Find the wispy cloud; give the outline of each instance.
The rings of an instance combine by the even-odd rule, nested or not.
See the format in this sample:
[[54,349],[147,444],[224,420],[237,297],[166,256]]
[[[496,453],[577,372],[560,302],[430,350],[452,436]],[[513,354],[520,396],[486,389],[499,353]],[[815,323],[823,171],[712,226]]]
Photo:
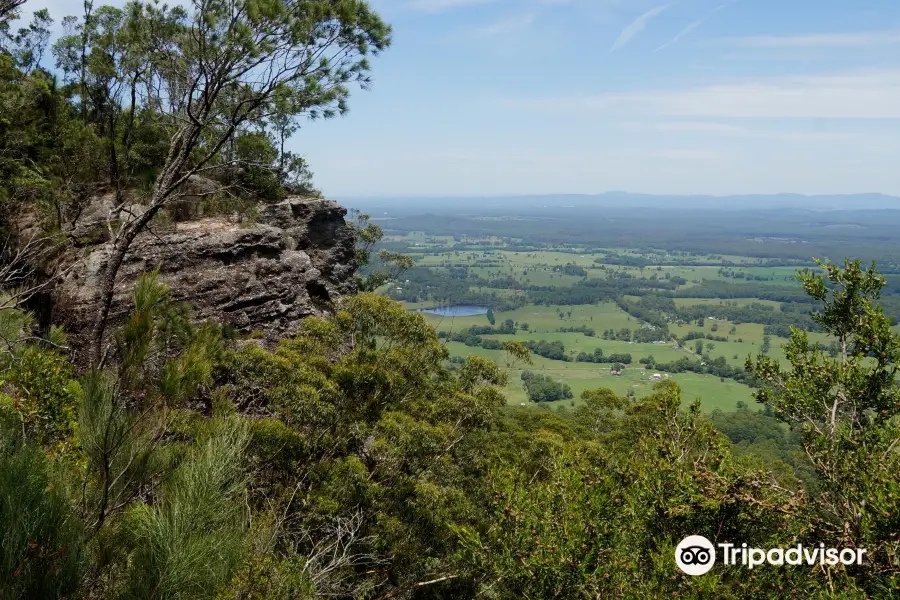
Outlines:
[[702,24],[704,20],[698,20],[688,24],[681,30],[670,40],[657,48],[656,51],[660,51],[676,43],[684,37],[686,36]]
[[840,48],[882,46],[900,44],[900,30],[882,31],[846,32],[783,36],[754,36],[734,38],[728,38],[725,40],[741,47],[764,48]]
[[503,101],[504,106],[540,110],[587,112],[599,111],[617,116],[635,114],[687,118],[801,119],[900,119],[900,69],[883,69],[847,74],[784,77],[720,83],[681,89],[667,89],[632,92],[619,92],[546,98],[510,99]]
[[731,0],[719,5],[707,14],[701,18],[688,24],[673,37],[672,39],[658,47],[656,51],[659,51],[673,45],[692,32],[708,20],[717,13],[726,8],[736,3],[739,0]]
[[645,29],[648,23],[654,18],[660,14],[671,5],[665,4],[656,7],[642,14],[623,29],[611,48],[609,52],[614,52],[622,48],[629,43],[633,37]]
[[446,10],[468,6],[488,4],[498,0],[414,0],[410,3],[412,7],[425,12],[440,12]]

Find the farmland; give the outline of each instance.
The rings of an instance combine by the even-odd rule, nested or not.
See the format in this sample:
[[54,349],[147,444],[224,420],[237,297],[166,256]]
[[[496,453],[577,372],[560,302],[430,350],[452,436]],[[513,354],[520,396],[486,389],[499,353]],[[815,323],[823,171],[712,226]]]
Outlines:
[[[481,240],[487,246],[474,250],[463,241],[417,233],[391,238],[396,243],[405,241],[417,264],[408,278],[383,290],[415,310],[472,301],[492,307],[492,315],[451,316],[423,313],[427,322],[440,332],[452,357],[458,360],[472,354],[490,358],[508,370],[507,400],[511,405],[530,404],[520,376],[526,369],[570,387],[571,397],[544,403],[549,407],[577,407],[582,391],[603,387],[638,398],[650,393],[657,379],[676,380],[688,402],[698,398],[704,411],[733,411],[740,403],[753,404],[752,389],[746,382],[709,373],[687,372],[661,372],[654,367],[685,359],[704,363],[718,360],[739,371],[748,357],[764,352],[786,364],[781,345],[787,338],[766,332],[771,323],[753,322],[753,314],[761,314],[772,322],[791,318],[791,314],[781,314],[782,302],[753,295],[758,289],[803,295],[794,277],[797,266],[760,266],[760,258],[730,255],[683,256],[660,253],[647,255],[631,250],[610,248],[525,251],[506,250],[499,239]],[[670,297],[676,314],[665,315],[667,334],[663,339],[641,340],[633,332],[655,326],[624,309],[640,305],[643,292],[628,293],[633,286],[656,285]],[[507,341],[556,344],[566,355],[551,358],[532,353],[532,365],[514,364],[499,346]],[[565,294],[568,289],[587,288],[597,281],[612,282],[612,292],[594,302],[571,304]],[[579,355],[598,353],[608,356],[630,355],[631,361],[617,371],[609,364],[580,361]],[[689,296],[712,283],[746,293],[727,298]],[[490,328],[492,323],[512,323],[516,331],[480,333],[478,345],[460,338],[468,330]],[[715,315],[727,310],[745,316],[747,320]],[[702,315],[692,320],[677,318],[682,311]],[[812,341],[827,342],[821,334],[810,333]],[[642,263],[638,266],[610,264],[606,261]],[[649,264],[654,257],[668,264]],[[452,281],[455,286],[452,292],[445,287]]]
[[[567,409],[579,406],[583,390],[605,387],[637,399],[651,392],[656,379],[672,379],[682,388],[684,403],[699,399],[703,411],[731,411],[744,403],[753,406],[753,380],[743,371],[747,358],[765,354],[788,367],[782,348],[794,327],[807,331],[809,341],[832,355],[836,349],[809,315],[817,306],[795,278],[799,270],[817,269],[813,255],[837,257],[877,253],[888,274],[888,287],[881,302],[888,314],[900,314],[900,267],[888,245],[861,235],[837,240],[827,221],[843,218],[838,212],[816,216],[825,224],[820,232],[806,231],[807,238],[772,235],[785,214],[750,213],[747,223],[726,211],[643,214],[643,222],[624,207],[585,206],[579,216],[537,207],[508,207],[512,214],[493,214],[472,206],[473,215],[448,214],[445,218],[401,213],[379,222],[386,232],[384,248],[409,255],[416,265],[382,291],[412,309],[473,305],[491,309],[490,315],[450,316],[422,313],[443,339],[455,363],[472,354],[490,358],[508,371],[507,403]],[[512,363],[502,347],[512,340],[530,347],[532,365]],[[541,394],[527,390],[522,373],[540,375]],[[670,227],[669,218],[681,223],[681,234]]]

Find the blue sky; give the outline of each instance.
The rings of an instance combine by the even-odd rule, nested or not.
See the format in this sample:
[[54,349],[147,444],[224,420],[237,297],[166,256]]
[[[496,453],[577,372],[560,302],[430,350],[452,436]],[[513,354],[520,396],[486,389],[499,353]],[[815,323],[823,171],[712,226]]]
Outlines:
[[[353,94],[350,114],[340,119],[306,124],[290,144],[309,159],[318,184],[329,197],[528,194],[533,193],[598,193],[613,190],[653,193],[846,193],[875,191],[900,195],[900,3],[896,0],[610,0],[372,0],[372,4],[394,28],[394,45],[374,63],[372,90]],[[68,1],[50,1],[51,14],[60,19]]]

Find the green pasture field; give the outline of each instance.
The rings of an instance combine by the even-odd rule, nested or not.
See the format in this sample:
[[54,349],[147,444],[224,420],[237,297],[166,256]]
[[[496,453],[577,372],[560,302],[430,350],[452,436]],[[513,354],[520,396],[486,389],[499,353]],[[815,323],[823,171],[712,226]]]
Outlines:
[[[623,396],[632,388],[637,399],[650,394],[656,381],[651,378],[655,371],[646,369],[643,365],[635,364],[626,367],[621,377],[609,374],[609,365],[582,363],[572,363],[547,359],[537,356],[532,356],[533,365],[529,366],[518,363],[508,363],[508,356],[501,350],[488,350],[478,347],[469,347],[457,342],[447,342],[447,347],[452,356],[465,357],[471,355],[481,356],[493,360],[506,369],[510,377],[506,390],[508,404],[523,404],[537,406],[528,400],[520,379],[522,370],[526,368],[564,382],[572,388],[574,398],[544,404],[551,407],[577,405],[581,403],[580,395],[587,389],[608,388]],[[697,398],[701,399],[701,406],[706,413],[713,410],[734,411],[739,400],[752,405],[754,401],[749,386],[727,379],[720,381],[719,377],[690,373],[671,374],[669,378],[677,382],[682,389],[685,406]]]
[[509,276],[524,284],[547,286],[570,286],[583,279],[583,276],[568,275],[561,272],[553,272],[550,267],[527,268],[507,264],[505,267],[469,266],[469,272],[487,279]]
[[503,255],[507,261],[516,266],[526,267],[551,266],[561,266],[570,263],[584,267],[589,267],[594,266],[594,260],[599,255],[591,253],[570,253],[554,251],[536,251],[530,252],[508,251],[499,251],[497,254]]
[[573,358],[580,352],[592,353],[596,348],[602,348],[604,355],[617,354],[631,354],[633,363],[637,364],[639,359],[651,355],[659,362],[668,362],[677,360],[685,356],[691,356],[692,353],[686,350],[675,350],[672,343],[663,344],[641,343],[632,343],[621,341],[604,340],[599,337],[590,337],[580,333],[571,332],[563,333],[542,333],[532,334],[520,331],[513,335],[486,335],[482,338],[493,338],[501,341],[526,340],[554,342],[558,341],[563,343],[569,356]]
[[680,308],[684,307],[700,305],[720,305],[733,304],[739,306],[747,306],[753,304],[760,304],[768,306],[772,306],[775,310],[780,310],[781,303],[776,301],[753,298],[719,299],[717,298],[675,298],[674,301],[676,306]]
[[[614,302],[591,305],[553,306],[528,305],[512,311],[494,312],[497,325],[508,319],[521,323],[529,323],[531,333],[555,333],[559,328],[585,326],[595,329],[598,337],[608,328],[620,329],[626,327],[633,329],[639,327],[638,321],[620,309]],[[480,315],[469,317],[444,317],[423,312],[427,322],[440,331],[458,331],[473,326],[484,326],[489,325],[486,315]],[[427,307],[434,305],[430,303],[405,303],[406,307],[412,309]],[[557,308],[563,311],[565,319],[559,319]],[[529,332],[519,332],[518,337],[529,335]],[[579,333],[578,337],[586,337]],[[568,316],[570,310],[572,315]]]
[[643,268],[617,265],[607,265],[607,270],[621,271],[636,277],[649,277],[656,273],[658,277],[664,277],[667,273],[672,277],[680,277],[695,285],[705,280],[718,281],[726,281],[735,285],[748,284],[762,284],[794,286],[798,285],[793,276],[797,271],[797,267],[726,267],[727,270],[744,272],[754,276],[761,276],[773,278],[771,280],[757,281],[742,279],[729,278],[718,272],[721,267],[715,266],[648,266]]
[[595,266],[593,260],[599,255],[591,254],[578,254],[549,251],[539,251],[527,252],[500,250],[460,250],[458,251],[450,251],[425,257],[418,265],[423,266],[435,266],[445,261],[455,262],[467,260],[467,256],[473,255],[478,259],[491,259],[508,264],[513,267],[523,268],[527,267],[560,266],[570,263],[585,267]]
[[[559,267],[571,263],[586,269],[588,278],[604,278],[608,272],[623,272],[638,277],[656,275],[661,278],[667,276],[684,278],[687,282],[682,288],[697,285],[704,280],[726,281],[738,285],[745,283],[762,283],[784,285],[797,285],[793,278],[797,267],[768,267],[752,266],[753,259],[744,256],[747,266],[727,268],[746,273],[751,276],[763,276],[771,279],[764,281],[758,281],[728,278],[718,272],[718,266],[648,266],[644,268],[598,263],[594,259],[602,259],[604,255],[599,250],[592,253],[577,253],[549,251],[467,250],[452,251],[447,243],[448,251],[443,253],[422,255],[415,260],[418,266],[430,267],[467,265],[472,273],[488,279],[500,276],[509,276],[524,284],[547,286],[557,285],[564,286],[571,285],[584,278],[552,271],[554,267]],[[422,240],[444,239],[449,236],[431,237],[410,235],[405,238],[411,243],[432,245]],[[489,260],[496,263],[490,267],[476,264],[477,260]],[[736,263],[740,257],[730,256],[725,259]],[[666,260],[683,257],[665,256]],[[631,253],[634,257],[642,255]]]
[[470,286],[469,291],[476,293],[487,293],[502,297],[513,297],[517,295],[521,295],[523,293],[521,290],[501,288],[494,288],[483,286]]
[[[652,355],[657,362],[673,362],[687,355],[692,359],[699,358],[694,352],[696,340],[688,341],[682,350],[673,350],[674,342],[664,344],[634,343],[601,339],[603,331],[610,328],[617,330],[624,328],[637,329],[640,322],[623,311],[616,304],[610,302],[597,305],[551,306],[528,305],[513,311],[495,312],[495,322],[497,326],[507,319],[529,324],[529,331],[519,331],[514,335],[492,335],[482,336],[505,340],[561,341],[564,345],[567,353],[574,358],[580,352],[590,352],[599,347],[607,355],[615,353],[630,353],[635,364],[641,359]],[[707,318],[702,329],[695,323],[683,325],[670,324],[670,331],[680,338],[690,332],[700,332],[729,338],[728,343],[703,339],[704,344],[713,344],[714,348],[709,356],[714,359],[722,355],[731,366],[742,366],[748,356],[757,357],[763,342],[763,324],[743,323],[735,326],[736,334],[728,334],[732,324],[727,321],[712,321]],[[466,317],[445,317],[423,313],[425,320],[439,331],[461,331],[472,326],[486,326],[490,324],[485,315]],[[777,359],[785,366],[789,365],[780,346],[788,340],[771,335],[769,356]],[[557,332],[561,328],[571,328],[583,325],[595,330],[595,337],[590,337],[578,332]],[[407,308],[421,308],[428,303],[406,303]],[[811,334],[811,341],[824,341],[824,336]],[[718,331],[711,332],[712,322],[718,325]],[[557,309],[562,310],[564,318],[559,318]]]
[[[673,323],[669,325],[670,332],[680,338],[691,332],[700,332],[717,336],[723,336],[728,338],[729,342],[723,342],[711,340],[703,340],[704,344],[711,343],[715,346],[710,355],[713,358],[724,356],[729,364],[736,366],[743,365],[748,355],[755,357],[759,354],[763,342],[764,332],[764,325],[753,323],[743,323],[735,325],[728,321],[706,319],[702,328],[695,323],[681,325]],[[776,358],[785,366],[789,364],[781,348],[788,339],[770,335],[770,349],[769,356]],[[686,348],[693,350],[697,340],[685,341]],[[824,336],[815,337],[815,334],[810,334],[811,341],[822,341]],[[717,331],[712,331],[711,326],[714,322],[717,326]],[[732,326],[736,329],[734,334],[729,333]],[[738,358],[733,358],[736,353]]]
[[[590,249],[571,248],[540,250],[528,252],[503,250],[504,244],[522,240],[502,238],[491,236],[469,236],[465,235],[449,236],[430,235],[422,231],[395,233],[389,232],[384,239],[392,241],[406,241],[412,243],[422,242],[426,237],[430,240],[445,240],[445,247],[451,248],[457,244],[481,244],[495,246],[490,250],[504,252],[510,255],[516,264],[548,264],[572,262],[581,266],[588,266],[593,263],[593,259],[607,255],[625,257],[642,258],[652,261],[672,262],[721,261],[749,268],[769,269],[758,265],[763,259],[747,256],[712,254],[696,254],[687,256],[675,255],[663,249],[658,249],[648,252],[636,249],[598,247]],[[372,219],[388,221],[390,219]]]
[[[597,305],[557,306],[528,305],[512,311],[495,312],[495,326],[508,319],[529,325],[529,332],[519,330],[515,335],[482,336],[505,340],[561,341],[571,359],[581,352],[591,353],[599,347],[605,355],[629,353],[633,361],[621,377],[609,375],[609,365],[603,364],[556,361],[533,355],[535,370],[564,381],[572,387],[577,405],[581,391],[598,387],[609,387],[624,395],[631,388],[638,397],[651,391],[653,382],[641,373],[640,359],[652,356],[657,363],[672,362],[686,356],[693,360],[700,358],[695,352],[696,339],[686,342],[684,348],[676,348],[676,343],[644,344],[605,340],[601,337],[604,330],[637,329],[642,325],[612,302]],[[705,280],[725,281],[734,286],[760,284],[798,285],[794,278],[797,267],[763,267],[755,257],[721,256],[723,260],[741,264],[724,269],[768,278],[762,281],[723,277],[717,266],[648,266],[643,268],[595,263],[595,259],[611,254],[669,261],[717,260],[707,256],[674,256],[664,252],[648,253],[625,249],[596,249],[589,252],[488,250],[454,251],[448,245],[447,252],[423,255],[417,265],[429,267],[467,265],[470,272],[486,279],[511,276],[519,282],[545,286],[570,286],[585,278],[552,271],[554,267],[575,264],[587,270],[589,278],[604,278],[611,272],[624,272],[639,277],[683,277],[689,287]],[[728,337],[726,342],[703,339],[704,351],[712,360],[722,356],[730,366],[742,367],[748,356],[755,357],[761,352],[765,326],[757,323],[734,323],[706,318],[702,328],[695,323],[669,325],[670,332],[680,338],[692,332]],[[717,376],[682,373],[669,375],[683,388],[686,401],[700,396],[704,410],[733,410],[737,401],[752,402],[749,387],[729,379],[721,380]],[[424,314],[426,321],[440,331],[450,332],[489,324],[485,315],[466,317],[446,317]],[[780,310],[780,302],[758,299],[750,295],[737,299],[676,298],[679,307],[728,304],[740,306],[758,303]],[[528,402],[519,378],[522,366],[506,365],[512,379],[505,391],[511,404]],[[468,347],[459,343],[447,342],[454,356],[483,355],[504,364],[504,351]],[[771,335],[769,356],[789,367],[781,347],[787,340]],[[473,291],[510,297],[523,293],[516,290],[473,287]],[[558,332],[560,328],[580,327],[593,328],[596,336],[590,337],[578,332]],[[823,334],[810,334],[810,341],[828,343]],[[434,306],[428,303],[407,303],[408,309]],[[410,234],[409,240],[434,240],[427,236]],[[567,400],[551,404],[560,406],[572,404]],[[490,260],[490,266],[476,263]]]
[[733,255],[708,254],[706,255],[698,254],[687,256],[675,255],[663,249],[651,253],[643,252],[639,250],[629,249],[614,248],[612,249],[599,249],[596,251],[622,256],[627,256],[639,258],[646,258],[649,260],[662,260],[666,262],[683,262],[687,263],[699,261],[719,261],[751,266],[759,263],[761,259],[753,257]]

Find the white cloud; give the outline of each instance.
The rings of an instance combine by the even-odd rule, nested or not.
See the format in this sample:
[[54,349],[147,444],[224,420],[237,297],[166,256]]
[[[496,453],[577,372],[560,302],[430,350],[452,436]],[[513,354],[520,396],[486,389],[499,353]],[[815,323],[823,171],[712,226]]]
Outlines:
[[588,112],[602,112],[614,115],[631,114],[646,114],[672,117],[701,118],[874,119],[900,119],[900,70],[884,69],[844,75],[809,76],[787,77],[706,85],[692,88],[631,92],[615,92],[590,95],[582,94],[551,98],[509,99],[500,101],[506,106],[540,110]]
[[754,36],[734,38],[728,38],[724,40],[738,46],[756,48],[842,48],[884,46],[900,44],[900,30],[884,31],[825,33],[805,35],[779,36]]
[[609,52],[614,52],[624,47],[636,35],[645,29],[650,20],[662,13],[669,5],[667,4],[658,6],[644,13],[638,17],[623,29],[611,48]]

